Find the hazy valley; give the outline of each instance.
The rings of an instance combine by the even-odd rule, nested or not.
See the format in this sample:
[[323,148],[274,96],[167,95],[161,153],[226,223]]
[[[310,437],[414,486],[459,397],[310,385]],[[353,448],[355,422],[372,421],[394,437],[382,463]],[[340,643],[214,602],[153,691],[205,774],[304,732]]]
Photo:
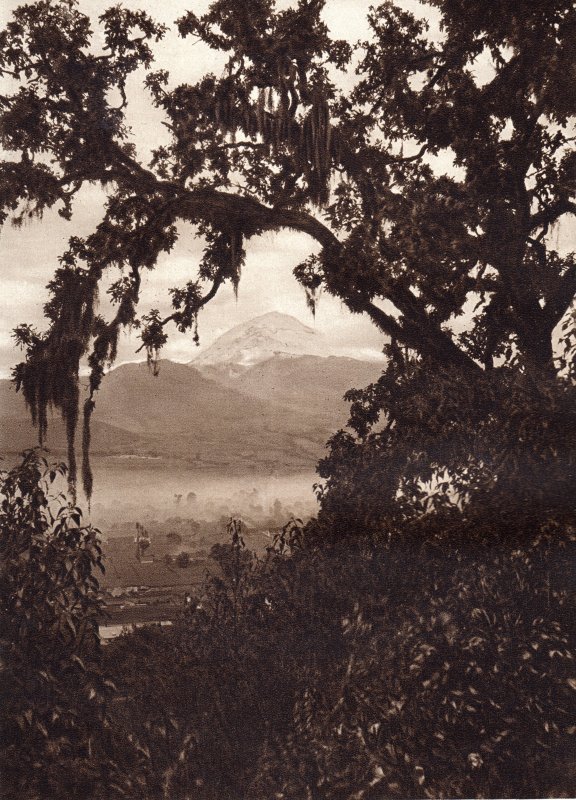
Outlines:
[[[270,313],[231,329],[188,364],[161,361],[158,377],[143,363],[122,364],[108,373],[97,396],[92,422],[92,459],[95,481],[92,507],[94,522],[108,528],[114,519],[165,519],[176,514],[215,519],[226,513],[241,513],[254,520],[266,518],[276,500],[287,510],[302,514],[313,512],[315,500],[312,488],[315,467],[331,434],[346,424],[348,408],[342,397],[350,387],[363,387],[377,378],[383,365],[337,356],[320,356],[325,343],[317,333],[288,315]],[[35,444],[37,436],[22,398],[7,379],[0,382],[0,451],[10,463],[17,453]],[[65,457],[65,432],[63,422],[55,415],[50,421],[47,445],[53,457]]]

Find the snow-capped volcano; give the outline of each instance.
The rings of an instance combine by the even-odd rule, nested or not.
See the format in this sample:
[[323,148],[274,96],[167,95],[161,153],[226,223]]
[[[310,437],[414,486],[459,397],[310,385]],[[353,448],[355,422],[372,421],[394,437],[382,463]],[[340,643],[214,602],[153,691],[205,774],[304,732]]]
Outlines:
[[276,312],[270,312],[234,327],[221,336],[211,345],[190,362],[196,368],[210,367],[249,368],[277,356],[289,357],[293,356],[312,355],[320,356],[327,354],[323,336],[292,316]]

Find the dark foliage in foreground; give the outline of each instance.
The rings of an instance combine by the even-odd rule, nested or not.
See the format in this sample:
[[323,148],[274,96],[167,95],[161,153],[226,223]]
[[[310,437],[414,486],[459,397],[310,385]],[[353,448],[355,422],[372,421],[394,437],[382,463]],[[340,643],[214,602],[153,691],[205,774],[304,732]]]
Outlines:
[[576,521],[568,511],[531,517],[514,511],[497,519],[478,516],[467,519],[454,509],[408,523],[401,538],[383,526],[380,539],[359,537],[318,547],[311,544],[317,536],[329,542],[318,521],[303,531],[297,520],[287,525],[263,560],[246,552],[237,520],[231,523],[232,544],[214,549],[222,570],[172,630],[148,629],[124,636],[100,652],[94,632],[97,581],[90,576],[100,557],[95,530],[81,527],[75,508],[55,512],[47,495],[51,474],[30,454],[21,467],[4,476],[1,523],[3,571],[2,637],[6,647],[2,769],[5,797],[50,800],[77,795],[85,800],[124,797],[136,800],[248,798],[320,799],[411,797],[569,797],[576,777],[576,693],[574,579],[576,547]]
[[[0,141],[12,155],[0,164],[0,223],[57,208],[68,219],[81,187],[96,184],[108,195],[101,223],[86,239],[73,236],[50,285],[44,333],[22,324],[14,333],[26,356],[14,373],[43,438],[51,405],[67,422],[71,490],[75,489],[75,433],[81,410],[79,365],[86,355],[92,373],[84,411],[82,479],[90,496],[90,417],[106,365],[115,360],[120,330],[137,325],[150,363],[154,365],[172,322],[180,331],[195,330],[199,311],[227,281],[237,288],[247,242],[267,231],[289,230],[308,234],[320,249],[294,269],[312,307],[321,288],[372,320],[388,341],[387,371],[372,387],[352,395],[352,434],[338,434],[322,468],[321,516],[303,539],[292,526],[263,563],[247,556],[236,528],[231,549],[219,549],[223,577],[211,583],[203,602],[171,632],[147,631],[120,640],[101,655],[94,634],[98,542],[73,508],[53,515],[33,459],[5,478],[2,512],[2,636],[7,642],[3,770],[10,797],[29,800],[59,797],[218,800],[228,798],[340,800],[397,797],[542,796],[571,794],[575,779],[574,560],[575,417],[574,384],[576,266],[573,255],[559,253],[549,234],[576,209],[573,140],[574,8],[567,0],[508,0],[490,4],[466,0],[429,0],[443,31],[439,40],[428,33],[426,22],[386,1],[369,11],[370,41],[357,47],[360,80],[350,93],[339,92],[330,75],[352,64],[350,44],[332,40],[322,19],[323,1],[310,0],[279,13],[271,1],[214,0],[203,17],[188,12],[177,28],[229,58],[223,77],[177,86],[166,72],[146,72],[145,84],[170,133],[169,145],[155,149],[151,164],[140,163],[125,120],[127,78],[140,67],[148,70],[165,29],[141,12],[110,8],[99,19],[105,52],[93,46],[89,20],[73,0],[23,5],[0,34],[0,68],[15,84],[2,101]],[[204,258],[185,286],[172,288],[172,314],[138,314],[141,275],[175,245],[182,222],[195,224],[205,243]],[[97,294],[106,288],[116,309],[110,319],[97,314]],[[455,176],[441,175],[429,165],[438,155],[450,159]],[[483,57],[493,72],[485,83],[475,70]]]
[[115,642],[107,651],[108,664],[119,676],[118,716],[126,732],[138,739],[141,757],[137,767],[142,797],[273,798],[495,797],[569,796],[574,779],[576,690],[573,602],[570,598],[576,549],[575,527],[566,520],[523,522],[520,530],[514,519],[503,520],[508,536],[492,523],[480,521],[465,531],[460,522],[430,520],[414,536],[373,547],[337,547],[329,552],[296,549],[289,554],[272,553],[264,562],[249,561],[240,547],[230,550],[227,579],[214,581],[201,607],[186,615],[174,631],[142,631]]
[[52,468],[33,451],[26,454],[21,466],[1,475],[0,558],[2,569],[0,623],[0,639],[3,659],[2,678],[1,768],[3,797],[14,800],[82,795],[101,783],[103,721],[105,717],[105,699],[110,690],[100,670],[97,619],[101,611],[97,581],[92,573],[102,564],[97,531],[89,526],[82,526],[80,510],[63,503],[64,497],[56,494],[57,479],[65,472],[61,466]]

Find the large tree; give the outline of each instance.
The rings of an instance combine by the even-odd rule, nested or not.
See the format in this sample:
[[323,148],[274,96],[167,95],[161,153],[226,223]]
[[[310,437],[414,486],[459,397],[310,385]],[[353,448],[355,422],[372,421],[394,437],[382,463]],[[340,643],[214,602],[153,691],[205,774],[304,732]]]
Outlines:
[[[153,362],[173,323],[181,331],[195,328],[199,311],[226,281],[237,287],[246,244],[265,231],[285,229],[307,233],[322,249],[294,269],[312,304],[321,286],[355,312],[367,314],[390,344],[388,377],[355,400],[356,438],[339,438],[325,473],[335,479],[342,454],[365,454],[366,447],[395,454],[385,470],[394,497],[400,472],[410,465],[419,482],[430,470],[453,469],[456,449],[462,466],[462,440],[445,432],[459,421],[472,430],[515,413],[543,415],[541,405],[528,399],[554,396],[552,415],[561,440],[571,413],[567,394],[573,377],[575,261],[552,248],[550,232],[575,210],[576,158],[573,148],[576,17],[570,0],[503,0],[489,4],[468,0],[430,0],[418,7],[440,22],[440,35],[430,36],[418,14],[388,1],[368,11],[371,39],[356,46],[332,39],[322,19],[324,0],[300,0],[287,10],[277,11],[273,0],[215,0],[203,17],[190,12],[175,22],[182,37],[196,37],[228,58],[222,75],[207,75],[197,84],[175,86],[166,72],[152,72],[153,46],[165,32],[146,15],[113,7],[100,16],[105,48],[96,49],[89,20],[74,0],[57,3],[44,0],[19,9],[0,37],[0,68],[14,87],[2,97],[1,142],[8,154],[0,170],[0,194],[4,218],[18,220],[54,206],[73,223],[74,197],[85,183],[99,184],[108,195],[103,219],[90,237],[72,238],[52,281],[44,334],[24,325],[16,332],[27,356],[14,373],[43,435],[50,404],[61,410],[68,424],[71,474],[75,474],[74,439],[79,413],[78,364],[88,356],[91,393],[84,406],[84,484],[90,493],[89,418],[106,364],[114,360],[120,328],[140,324],[142,343]],[[181,221],[192,222],[205,242],[204,256],[185,286],[172,289],[173,313],[163,320],[156,310],[136,318],[141,273],[174,245]],[[171,138],[146,165],[139,161],[125,120],[128,76],[143,66],[151,103],[163,113]],[[98,290],[113,267],[123,271],[109,290],[118,311],[107,321],[94,311]],[[339,91],[337,75],[356,64],[359,78],[351,92]],[[370,431],[383,407],[387,414],[387,438]],[[479,453],[475,465],[494,470],[492,455]],[[447,175],[434,166],[439,155],[453,164]],[[437,448],[442,432],[459,446]]]

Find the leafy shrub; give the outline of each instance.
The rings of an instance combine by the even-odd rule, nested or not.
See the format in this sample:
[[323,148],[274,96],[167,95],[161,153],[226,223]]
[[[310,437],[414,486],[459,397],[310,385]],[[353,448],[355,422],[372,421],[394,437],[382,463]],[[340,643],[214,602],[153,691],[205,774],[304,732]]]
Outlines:
[[552,516],[466,516],[454,509],[412,520],[400,538],[382,530],[377,548],[372,535],[314,547],[323,523],[288,522],[262,559],[246,551],[239,520],[229,524],[231,542],[211,549],[220,569],[209,579],[204,596],[189,604],[172,630],[152,628],[125,635],[101,652],[95,627],[101,610],[94,570],[102,565],[97,530],[82,526],[80,513],[53,492],[62,468],[51,469],[36,453],[29,453],[21,466],[3,475],[0,522],[3,571],[1,631],[4,653],[3,787],[6,798],[38,800],[76,795],[91,800],[126,797],[134,800],[254,798],[343,800],[347,798],[570,796],[576,772],[576,727],[575,606],[576,524],[567,509]]
[[572,380],[556,379],[541,380],[503,368],[465,380],[456,378],[450,369],[434,369],[413,359],[395,358],[396,349],[388,347],[389,363],[380,379],[363,390],[351,390],[347,396],[352,402],[348,431],[340,431],[331,439],[329,455],[319,463],[319,471],[325,482],[320,491],[321,509],[320,520],[325,522],[321,540],[346,538],[374,531],[377,540],[384,529],[393,529],[401,536],[406,523],[426,513],[459,507],[476,514],[489,513],[498,517],[510,512],[548,515],[562,509],[574,511],[576,491],[576,387]]
[[88,798],[102,790],[106,781],[103,765],[108,763],[108,776],[113,772],[106,755],[105,704],[113,686],[101,672],[97,620],[102,610],[98,595],[98,582],[93,573],[103,566],[98,530],[82,524],[80,509],[66,503],[63,495],[57,494],[58,480],[65,474],[64,466],[51,466],[35,451],[28,451],[21,465],[1,474],[0,550],[3,578],[1,586],[0,638],[4,661],[2,675],[2,785],[5,798],[64,798],[74,794]]
[[[576,709],[573,584],[576,549],[575,527],[568,518],[515,526],[511,519],[506,534],[488,518],[469,525],[453,514],[453,518],[425,517],[401,540],[392,540],[376,549],[365,540],[321,550],[308,547],[301,533],[289,527],[261,561],[247,553],[239,538],[219,550],[221,573],[212,579],[202,603],[193,603],[173,631],[144,631],[122,639],[108,648],[109,664],[117,670],[122,702],[120,724],[141,748],[149,797],[242,798],[297,798],[472,797],[519,797],[569,796],[576,762],[574,716]],[[166,651],[170,652],[170,671],[166,670]]]
[[341,617],[343,652],[327,671],[303,663],[290,732],[280,743],[281,757],[263,757],[260,775],[260,796],[306,797],[315,791],[323,798],[358,797],[525,797],[569,796],[575,775],[576,757],[574,716],[576,708],[573,587],[576,541],[573,527],[553,524],[532,531],[528,542],[512,545],[490,531],[462,531],[460,540],[440,534],[423,546],[419,540],[392,543],[375,558],[350,560],[347,554],[323,560],[323,569],[348,596],[350,610]]

